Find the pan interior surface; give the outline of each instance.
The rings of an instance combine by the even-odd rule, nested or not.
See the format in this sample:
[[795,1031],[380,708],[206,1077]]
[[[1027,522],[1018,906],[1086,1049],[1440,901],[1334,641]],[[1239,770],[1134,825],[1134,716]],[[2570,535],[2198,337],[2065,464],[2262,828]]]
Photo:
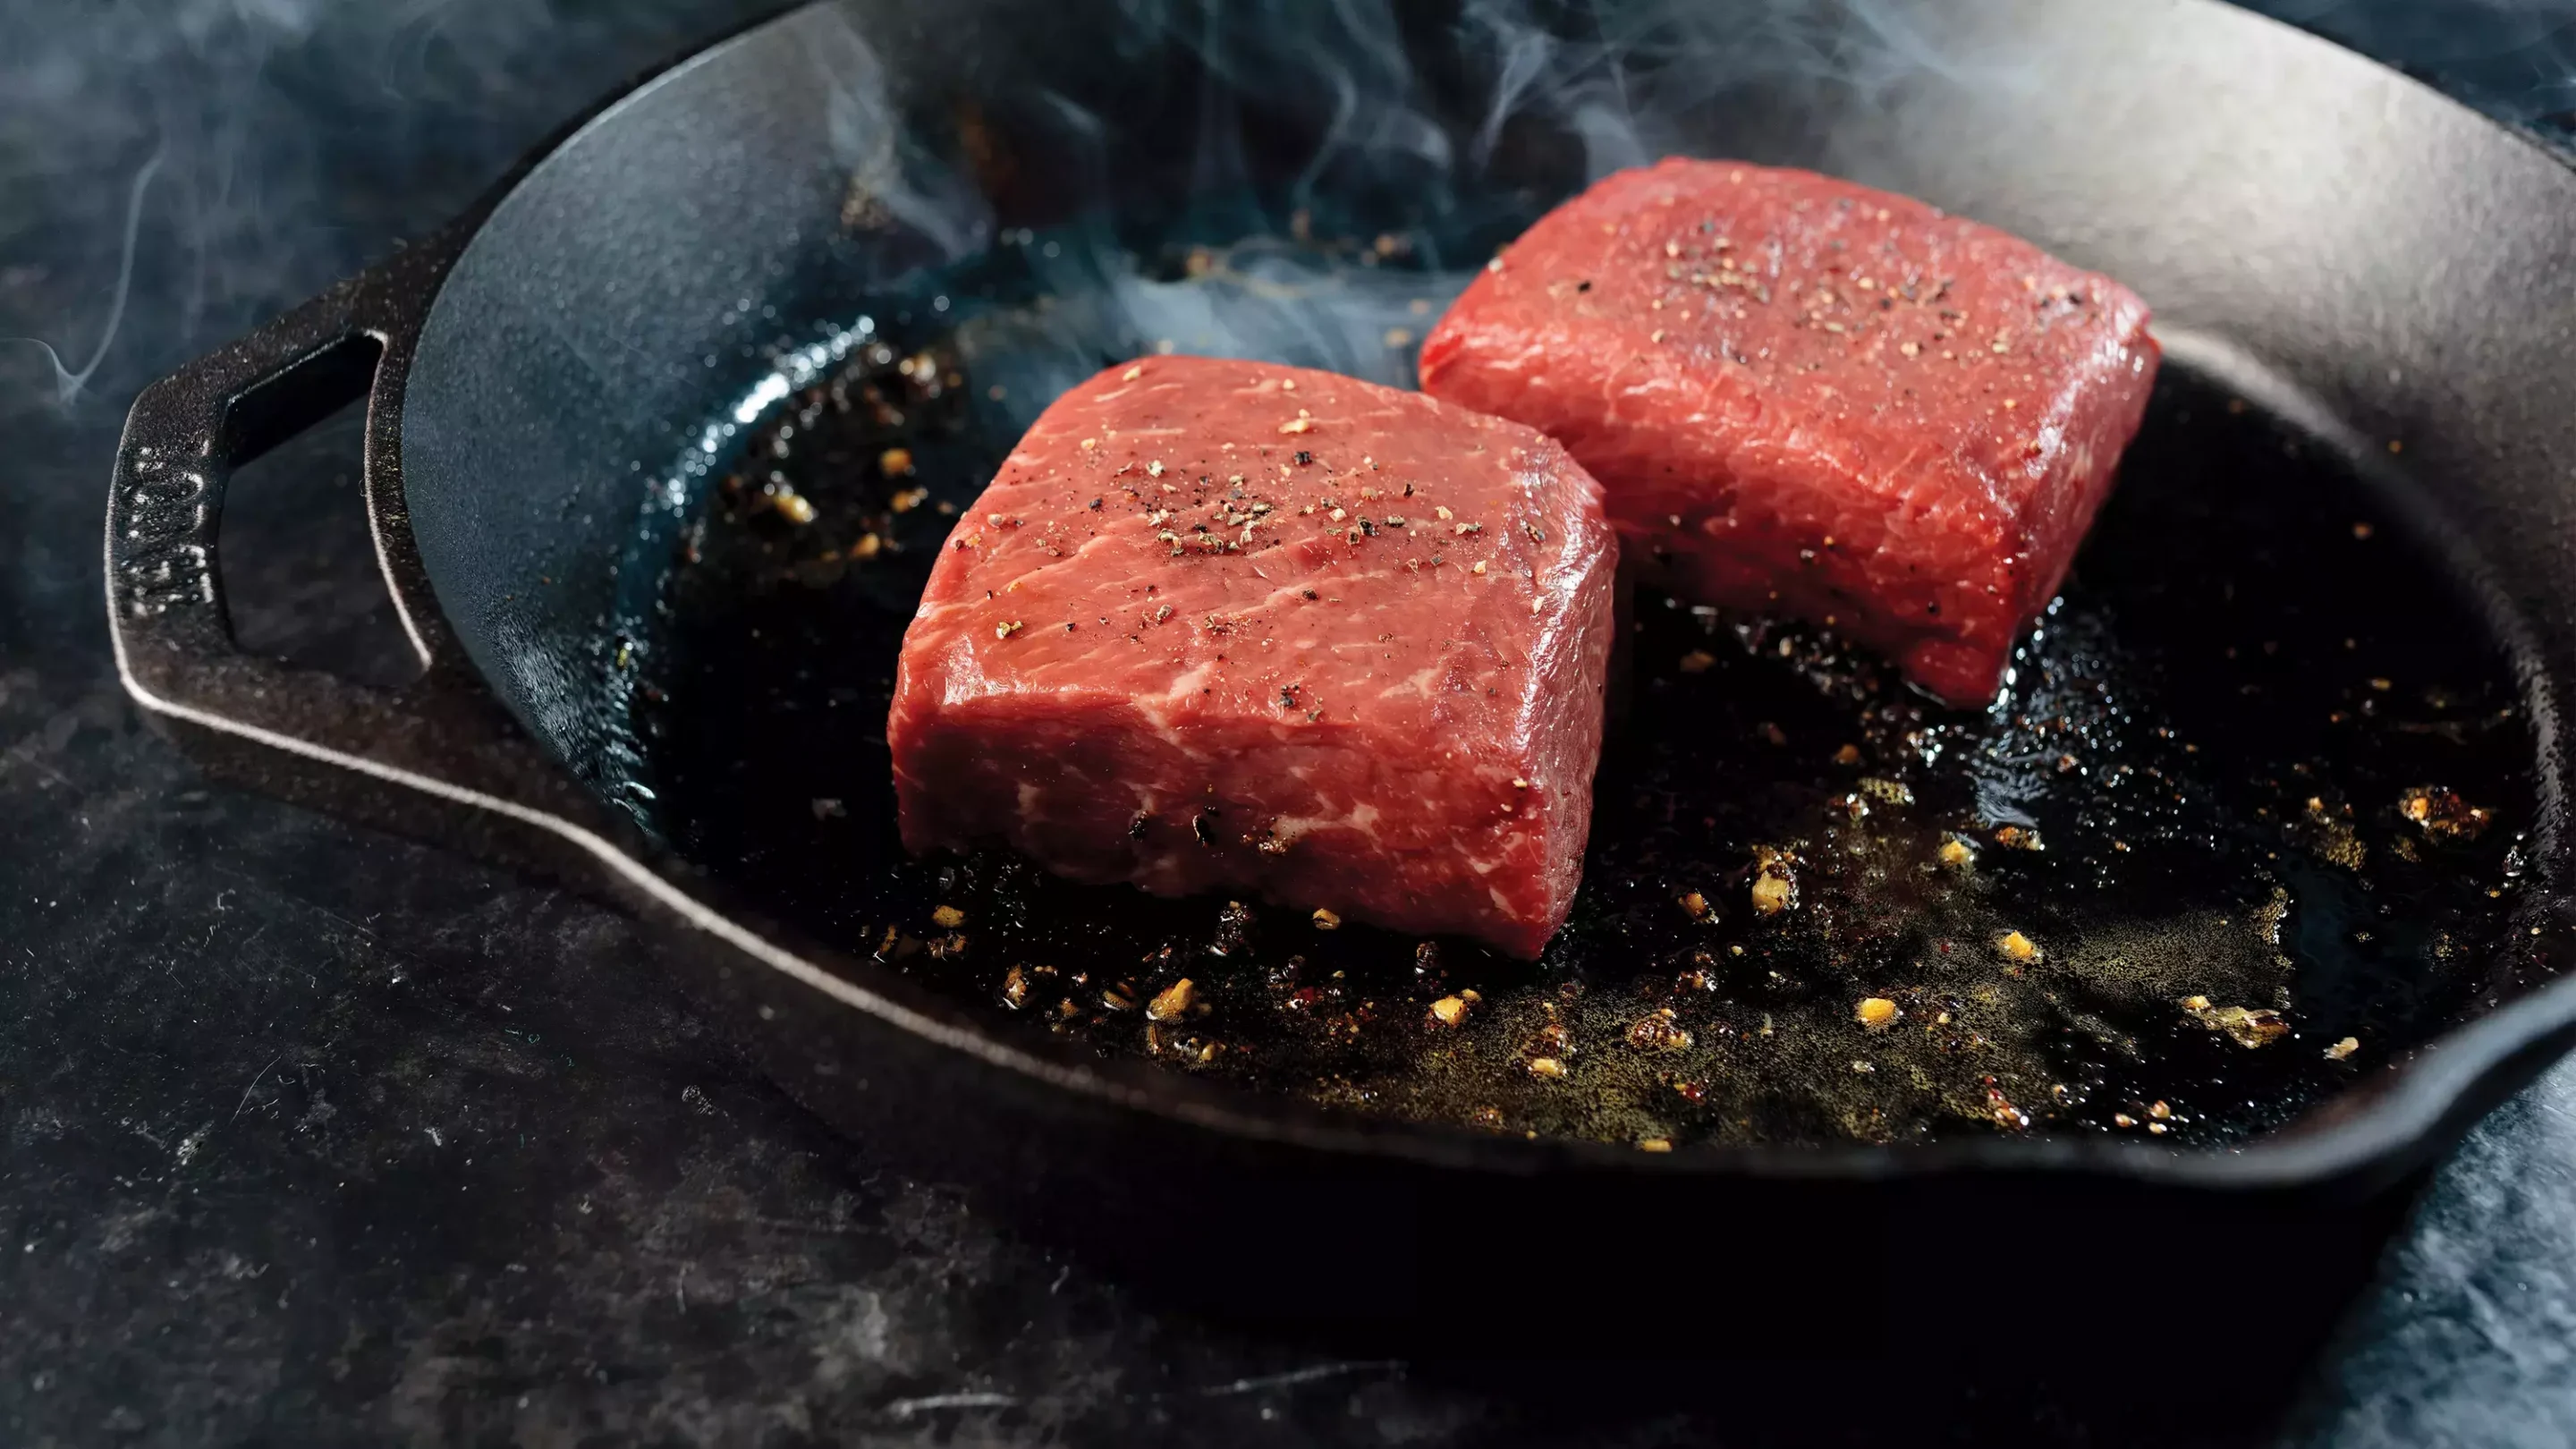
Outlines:
[[[1640,598],[1633,703],[1598,779],[1593,842],[1574,919],[1535,968],[1460,942],[1335,929],[1255,900],[1170,900],[1055,881],[1004,852],[910,860],[898,844],[882,728],[897,648],[931,559],[1017,433],[977,422],[971,337],[929,309],[889,308],[853,359],[749,428],[671,555],[649,554],[665,621],[637,632],[637,725],[657,829],[810,931],[1039,1030],[1258,1088],[1407,1117],[1627,1141],[1917,1140],[1957,1132],[2098,1129],[2210,1142],[2268,1126],[2455,1017],[2528,869],[2529,736],[2509,662],[2430,558],[2327,450],[2210,382],[2176,370],[2071,586],[2020,656],[2010,695],[1985,714],[1934,709],[1827,633]],[[1761,910],[1765,877],[1793,893],[1787,907]],[[1888,1025],[1859,1019],[1870,1000],[1893,1004]]]
[[[1043,20],[938,38],[860,9],[815,11],[740,41],[607,115],[498,210],[444,293],[415,370],[410,488],[425,561],[475,658],[541,740],[681,854],[812,937],[912,976],[1016,1031],[1366,1113],[1639,1143],[1881,1141],[2061,1130],[2216,1144],[2279,1125],[2478,1010],[2530,987],[2524,903],[2558,872],[2540,659],[2480,576],[2373,442],[2439,452],[2452,421],[2333,381],[2379,374],[2314,296],[2245,296],[2192,248],[2245,250],[2239,186],[2195,209],[2118,154],[2154,93],[2110,7],[1922,4],[1759,34],[1722,83],[1673,84],[1716,31],[1622,32],[1616,5],[1546,34],[1496,34],[1487,6],[1338,37],[1376,11],[1057,33]],[[1359,928],[1318,933],[1300,911],[1064,885],[1000,853],[911,861],[897,845],[882,728],[895,653],[932,555],[1021,429],[1054,394],[1101,365],[1155,349],[1264,355],[1409,385],[1414,346],[1472,266],[1593,174],[1668,150],[1821,166],[1967,208],[2137,284],[2164,314],[2257,349],[2337,430],[2188,365],[2171,365],[2112,506],[1994,711],[1933,710],[1822,631],[1638,600],[1633,703],[1606,760],[1577,914],[1538,967]],[[2050,142],[2005,149],[2048,127],[2087,126],[2128,190],[2070,181]],[[2513,561],[2481,498],[2440,499],[2485,557]],[[1904,59],[1883,21],[1900,10],[1952,38],[1942,55]],[[2297,51],[2242,60],[2324,87],[2340,62]],[[2027,84],[2066,67],[2105,78],[2082,105]],[[2188,98],[2163,102],[2173,146],[2203,146]],[[1790,883],[1794,905],[1757,910],[1762,877]],[[2367,249],[2358,227],[2319,246]]]

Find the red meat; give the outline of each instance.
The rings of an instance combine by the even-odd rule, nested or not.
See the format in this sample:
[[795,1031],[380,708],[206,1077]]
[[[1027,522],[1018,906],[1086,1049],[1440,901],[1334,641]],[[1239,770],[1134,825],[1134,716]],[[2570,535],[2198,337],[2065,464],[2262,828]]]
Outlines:
[[1617,549],[1594,482],[1555,442],[1524,426],[1342,376],[1253,362],[1160,356],[1100,374],[1049,407],[953,532],[903,644],[889,730],[905,843],[915,851],[999,840],[1067,877],[1174,895],[1224,887],[1410,932],[1464,934],[1534,957],[1564,919],[1577,886],[1602,731]]
[[2018,633],[2053,597],[2141,419],[2159,359],[2144,303],[2117,283],[2062,263],[2022,240],[1909,199],[1809,173],[1722,162],[1671,160],[1610,177],[1542,219],[1471,285],[1424,344],[1422,385],[1438,397],[1533,425],[1558,438],[1603,484],[1627,553],[1648,581],[1700,602],[1806,616],[1893,657],[1921,687],[1952,703],[1983,703],[1996,693]]

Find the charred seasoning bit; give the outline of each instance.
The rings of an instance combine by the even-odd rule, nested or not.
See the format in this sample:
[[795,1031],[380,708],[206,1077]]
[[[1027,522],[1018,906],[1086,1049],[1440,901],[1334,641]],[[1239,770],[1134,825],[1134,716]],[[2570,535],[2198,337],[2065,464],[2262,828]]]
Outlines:
[[2323,1054],[2327,1060],[2339,1062],[2347,1059],[2355,1053],[2360,1045],[2356,1037],[2346,1036],[2327,1048]]
[[1468,1012],[1468,1004],[1461,996],[1449,995],[1434,1001],[1428,1009],[1428,1015],[1432,1020],[1445,1027],[1456,1027],[1463,1022]]
[[1339,915],[1328,909],[1318,908],[1312,914],[1312,922],[1316,929],[1326,931],[1338,930],[1342,922]]
[[1637,1019],[1626,1029],[1626,1040],[1631,1047],[1640,1051],[1659,1053],[1687,1051],[1693,1044],[1693,1034],[1678,1023],[1676,1015],[1670,1008],[1661,1008]]
[[1180,1019],[1195,1003],[1195,988],[1191,979],[1184,977],[1153,997],[1146,1008],[1148,1018],[1159,1023]]
[[942,929],[953,930],[963,925],[966,919],[964,912],[958,908],[950,905],[942,905],[935,908],[931,917],[934,924]]
[[2223,1033],[2247,1049],[2261,1047],[2288,1034],[2290,1027],[2278,1011],[2237,1006],[2192,1008],[2186,999],[2185,1011],[2206,1028]]
[[1859,1002],[1855,1010],[1855,1020],[1867,1029],[1880,1030],[1892,1025],[1903,1013],[1893,1000],[1882,997],[1866,997]]
[[2419,786],[2407,790],[2400,796],[2399,811],[2404,817],[2422,828],[2428,834],[2445,839],[2470,840],[2483,833],[2492,820],[2492,810],[2468,805],[2456,792],[2437,786]]

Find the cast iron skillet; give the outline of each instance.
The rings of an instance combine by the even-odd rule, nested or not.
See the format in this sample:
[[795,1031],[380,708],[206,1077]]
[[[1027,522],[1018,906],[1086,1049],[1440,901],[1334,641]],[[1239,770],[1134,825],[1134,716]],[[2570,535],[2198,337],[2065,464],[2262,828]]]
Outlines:
[[[663,957],[781,1084],[828,1121],[985,1193],[1026,1222],[1198,1296],[1263,1314],[1414,1324],[1562,1350],[1610,1341],[1639,1305],[1704,1304],[1685,1349],[1746,1340],[1783,1348],[1867,1334],[1902,1302],[1991,1327],[2139,1315],[2178,1284],[2234,1282],[2342,1233],[2367,1242],[2405,1186],[2473,1121],[2576,1040],[2576,987],[2551,969],[2565,907],[2557,682],[2576,666],[2576,371],[2551,282],[2576,262],[2576,179],[2536,148],[2415,85],[2325,45],[2207,0],[1928,0],[1874,11],[2024,78],[2011,86],[1943,75],[1716,87],[1684,120],[1699,151],[1823,167],[1932,198],[2122,277],[2154,302],[2175,357],[2336,449],[2451,565],[2515,660],[2536,759],[2529,922],[2547,937],[2501,962],[2451,1031],[2286,1127],[2228,1151],[2180,1152],[2100,1138],[1979,1138],[1904,1149],[1724,1147],[1668,1155],[1354,1120],[1001,1031],[890,970],[792,931],[639,830],[595,788],[613,739],[596,659],[648,471],[743,381],[720,365],[792,318],[974,242],[905,223],[900,135],[974,97],[1118,93],[1117,80],[1187,67],[1101,14],[1013,4],[807,7],[716,46],[603,110],[451,228],[147,390],[128,423],[110,504],[108,581],[116,650],[133,696],[206,766],[284,796],[553,875],[632,909]],[[217,525],[229,471],[358,396],[367,398],[366,493],[384,573],[425,671],[412,686],[382,691],[248,657],[231,644],[216,559]],[[894,201],[894,226],[843,227],[854,174]],[[1394,36],[1428,75],[1453,68],[1436,22]],[[1579,185],[1581,157],[1541,142],[1531,184]],[[1330,97],[1282,106],[1275,130],[1331,124]],[[1041,221],[1052,198],[1039,175],[1016,203]],[[2404,438],[2402,467],[2366,440]]]

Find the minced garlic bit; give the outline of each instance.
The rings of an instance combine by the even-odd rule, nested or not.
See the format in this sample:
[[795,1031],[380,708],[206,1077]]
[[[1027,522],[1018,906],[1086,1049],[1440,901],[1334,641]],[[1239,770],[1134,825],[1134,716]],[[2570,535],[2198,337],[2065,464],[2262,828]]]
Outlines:
[[1435,506],[1435,515],[1441,521],[1451,521],[1455,516],[1447,506]]
[[1694,1044],[1694,1035],[1680,1024],[1674,1011],[1669,1007],[1650,1012],[1631,1023],[1625,1034],[1627,1042],[1633,1049],[1653,1053],[1675,1053],[1689,1050]]
[[1847,743],[1839,748],[1834,757],[1834,763],[1845,766],[1851,766],[1861,764],[1864,756],[1856,745]]
[[[2226,1035],[2247,1049],[2258,1048],[2287,1035],[2291,1029],[2278,1011],[2237,1006],[2213,1007],[2206,1005],[2206,997],[2185,999],[2184,1010],[2203,1026]],[[2196,1008],[2190,1004],[2195,999],[2204,1003]]]
[[2347,1059],[2357,1051],[2360,1045],[2356,1037],[2346,1036],[2324,1050],[2325,1059],[2339,1062]]
[[781,489],[773,496],[773,505],[777,512],[794,524],[801,526],[812,523],[816,516],[816,510],[809,500],[791,489]]
[[1024,627],[1024,621],[1013,620],[996,623],[995,632],[997,639],[1006,639]]
[[1160,479],[1166,471],[1165,465],[1159,460],[1149,461],[1147,468],[1148,477]]
[[1442,1026],[1456,1027],[1466,1018],[1469,1004],[1458,995],[1449,995],[1432,1002],[1428,1010],[1428,1015]]
[[1756,911],[1766,915],[1776,914],[1790,906],[1794,897],[1794,887],[1790,881],[1777,875],[1765,874],[1753,881],[1751,892],[1752,903]]
[[1973,859],[1973,853],[1969,846],[1956,837],[1944,841],[1938,852],[1939,861],[1945,866],[1959,868],[1969,865]]
[[1862,793],[1884,804],[1899,806],[1911,806],[1914,802],[1914,797],[1909,787],[1900,782],[1877,777],[1865,777],[1858,782]]
[[1651,1153],[1670,1153],[1673,1149],[1673,1143],[1667,1138],[1640,1138],[1637,1144],[1639,1150]]
[[1312,921],[1316,929],[1328,931],[1337,930],[1342,922],[1338,914],[1328,909],[1318,908],[1312,913]]
[[956,907],[944,904],[935,908],[932,914],[932,920],[935,925],[943,929],[954,929],[964,924],[966,917],[963,911]]
[[1125,370],[1121,376],[1121,381],[1132,381],[1142,377],[1143,369],[1141,364],[1132,366]]
[[1996,949],[2003,955],[2013,960],[2026,963],[2038,960],[2042,954],[2041,949],[2022,932],[2015,930],[2006,933],[1996,940]]
[[1716,657],[1707,650],[1694,650],[1682,656],[1678,663],[1680,671],[1687,674],[1698,674],[1706,671],[1716,664]]
[[1471,573],[1477,576],[1483,576],[1487,574],[1487,566],[1485,562],[1479,561],[1472,566]]
[[1706,920],[1710,911],[1710,906],[1703,893],[1692,891],[1678,897],[1678,903],[1693,920]]
[[909,512],[926,500],[928,492],[927,488],[915,488],[896,492],[889,500],[889,505],[893,512],[900,514]]
[[1152,1021],[1163,1022],[1176,1020],[1185,1014],[1195,1002],[1195,990],[1193,981],[1185,976],[1152,998],[1147,1007],[1147,1015]]
[[2186,1011],[2199,1012],[2208,1010],[2211,1005],[2209,998],[2204,995],[2194,994],[2181,999],[2180,1004]]
[[1281,434],[1303,434],[1311,431],[1313,425],[1310,417],[1301,416],[1280,425],[1277,430]]
[[1880,997],[1866,997],[1858,1003],[1855,1010],[1855,1020],[1865,1027],[1874,1030],[1882,1029],[1894,1023],[1902,1014],[1897,1004],[1891,999]]
[[1566,1075],[1566,1068],[1560,1059],[1553,1057],[1540,1057],[1530,1060],[1528,1068],[1533,1075],[1548,1079],[1563,1079]]
[[878,462],[881,474],[887,477],[907,476],[914,471],[914,459],[909,449],[897,447],[887,449],[881,452]]

